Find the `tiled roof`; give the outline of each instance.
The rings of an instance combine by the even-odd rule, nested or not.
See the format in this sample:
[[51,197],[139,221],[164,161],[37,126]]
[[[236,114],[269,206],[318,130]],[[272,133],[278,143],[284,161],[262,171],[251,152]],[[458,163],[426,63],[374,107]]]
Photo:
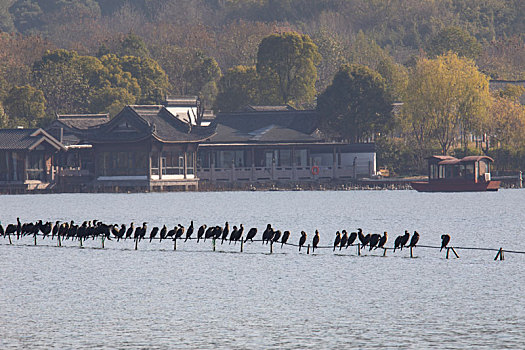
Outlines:
[[[164,106],[156,105],[132,105],[126,107],[114,118],[110,122],[93,129],[90,131],[89,138],[92,141],[108,142],[109,141],[120,141],[127,142],[138,141],[146,138],[152,136],[163,142],[194,142],[206,139],[212,136],[215,131],[215,127],[202,127],[188,124],[169,112]],[[129,121],[132,125],[123,132],[118,132],[116,127],[121,123],[129,124],[125,121]]]
[[19,150],[30,149],[34,147],[44,140],[51,144],[55,148],[59,149],[64,147],[58,141],[41,129],[0,129],[0,149],[7,150]]
[[276,111],[265,111],[261,112],[251,111],[247,112],[219,113],[214,121],[217,125],[217,134],[211,139],[210,143],[255,142],[315,142],[322,141],[313,133],[316,131],[318,123],[318,114],[312,110],[278,110]]
[[242,112],[261,112],[265,111],[269,112],[282,111],[292,111],[296,109],[289,105],[265,106],[246,105],[239,110]]
[[57,121],[61,123],[70,128],[82,130],[97,126],[106,123],[110,120],[109,115],[105,114],[70,114],[68,115],[57,115]]

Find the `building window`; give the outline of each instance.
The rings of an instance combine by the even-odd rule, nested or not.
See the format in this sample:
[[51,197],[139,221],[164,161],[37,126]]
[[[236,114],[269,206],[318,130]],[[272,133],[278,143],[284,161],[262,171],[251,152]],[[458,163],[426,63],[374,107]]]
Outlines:
[[147,152],[103,152],[97,156],[98,167],[100,176],[139,176],[146,175],[148,167],[147,160]]

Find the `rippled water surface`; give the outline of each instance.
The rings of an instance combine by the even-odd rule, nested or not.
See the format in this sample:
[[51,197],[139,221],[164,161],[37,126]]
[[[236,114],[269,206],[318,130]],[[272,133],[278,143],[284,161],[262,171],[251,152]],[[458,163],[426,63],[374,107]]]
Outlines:
[[[414,250],[416,258],[409,259],[409,250],[383,255],[377,250],[358,257],[354,248],[334,253],[329,249],[321,249],[309,255],[290,246],[275,246],[273,255],[259,242],[245,245],[243,254],[239,245],[217,244],[216,251],[212,252],[212,243],[179,242],[175,252],[172,242],[140,242],[136,252],[132,242],[107,241],[103,250],[100,241],[87,241],[82,249],[77,242],[64,242],[64,247],[56,247],[56,241],[38,239],[36,248],[30,236],[8,245],[8,240],[0,237],[0,348],[63,349],[166,349],[181,348],[204,349],[235,349],[432,348],[525,349],[525,255],[507,253],[504,261],[494,261],[495,251],[458,250],[461,259],[445,259],[445,252],[421,247]],[[83,194],[0,196],[0,220],[5,225],[20,216],[22,221],[51,220],[100,220],[113,223],[148,222],[149,227],[181,223],[187,226],[192,218],[196,224],[243,224],[248,228],[256,225],[260,233],[268,222],[278,229],[292,231],[291,242],[297,243],[301,229],[309,233],[309,242],[316,228],[321,232],[321,245],[331,245],[336,230],[363,228],[365,233],[389,231],[391,247],[394,238],[406,229],[420,231],[422,245],[439,245],[441,233],[452,235],[451,244],[458,247],[480,247],[525,250],[523,227],[524,190],[502,190],[496,193],[426,194],[409,191],[174,193],[152,194]]]

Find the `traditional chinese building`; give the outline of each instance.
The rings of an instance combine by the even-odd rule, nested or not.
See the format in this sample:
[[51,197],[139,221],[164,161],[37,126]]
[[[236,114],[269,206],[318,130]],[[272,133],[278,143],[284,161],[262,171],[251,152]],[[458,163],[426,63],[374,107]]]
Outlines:
[[41,190],[50,189],[54,184],[56,170],[54,166],[54,158],[58,153],[65,150],[64,146],[52,136],[42,129],[0,129],[0,191],[5,192],[23,192],[27,190]]
[[376,170],[375,144],[371,143],[361,144],[350,144],[326,140],[318,130],[319,116],[315,110],[297,110],[289,106],[248,106],[236,113],[219,113],[214,122],[217,126],[216,135],[199,145],[198,175],[201,180],[213,182],[236,182],[241,181],[254,182],[269,181],[294,182],[315,180],[352,179],[374,175]]

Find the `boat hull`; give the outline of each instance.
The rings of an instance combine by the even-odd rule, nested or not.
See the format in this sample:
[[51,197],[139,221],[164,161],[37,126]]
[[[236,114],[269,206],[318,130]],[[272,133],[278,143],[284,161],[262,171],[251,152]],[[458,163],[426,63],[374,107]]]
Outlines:
[[500,181],[492,181],[476,183],[467,183],[463,182],[459,183],[454,183],[428,182],[412,182],[411,185],[416,191],[421,192],[473,192],[494,191],[498,191],[500,185]]

